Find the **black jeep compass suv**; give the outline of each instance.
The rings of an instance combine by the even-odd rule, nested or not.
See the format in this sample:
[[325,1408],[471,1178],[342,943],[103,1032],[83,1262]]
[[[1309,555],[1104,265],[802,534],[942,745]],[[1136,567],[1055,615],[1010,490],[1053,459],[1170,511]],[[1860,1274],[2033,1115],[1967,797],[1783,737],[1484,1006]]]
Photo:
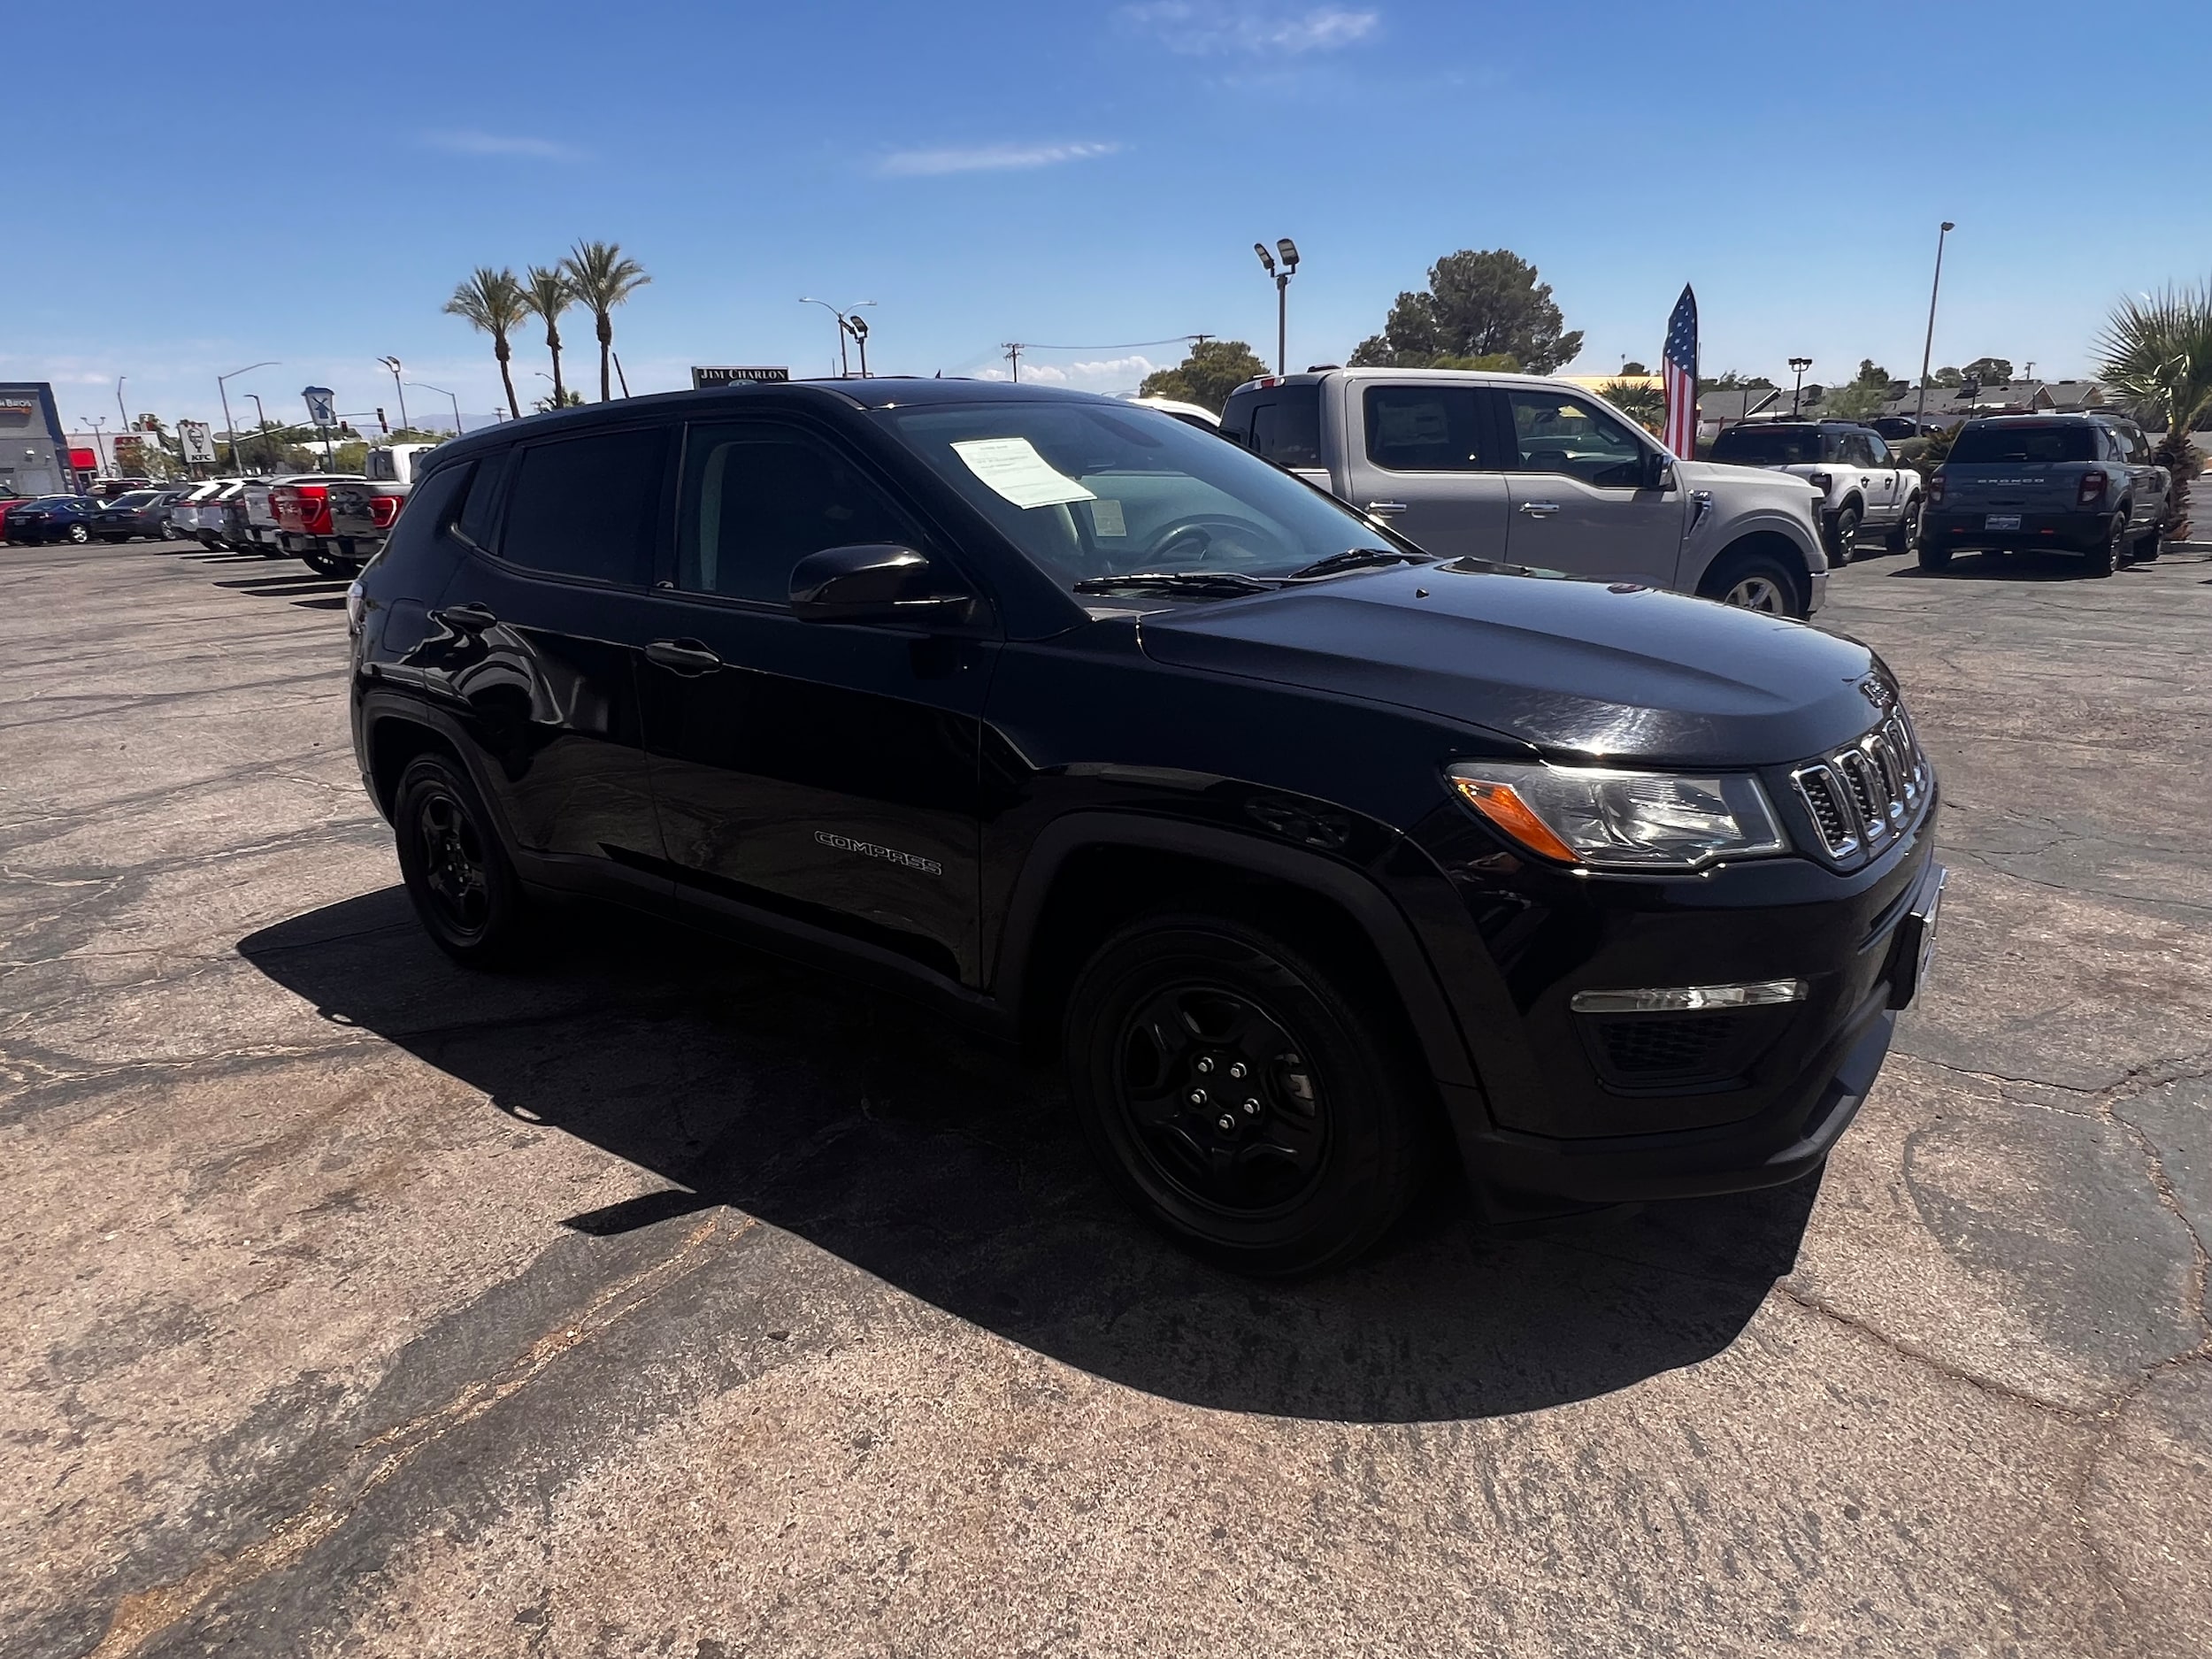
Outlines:
[[1484,1205],[1502,1215],[1783,1183],[1816,1166],[1857,1110],[1925,963],[1944,873],[1932,857],[1936,784],[1888,672],[1866,648],[1788,621],[1670,594],[1430,557],[1286,472],[1164,415],[1106,399],[1009,385],[885,379],[718,388],[554,412],[442,447],[352,596],[354,741],[424,926],[464,963],[509,956],[543,897],[590,895],[733,928],[759,943],[920,993],[980,1026],[1061,1049],[1088,1139],[1135,1201],[1184,1240],[1252,1271],[1301,1271],[1350,1257],[1389,1226],[1439,1148],[1454,1147]]

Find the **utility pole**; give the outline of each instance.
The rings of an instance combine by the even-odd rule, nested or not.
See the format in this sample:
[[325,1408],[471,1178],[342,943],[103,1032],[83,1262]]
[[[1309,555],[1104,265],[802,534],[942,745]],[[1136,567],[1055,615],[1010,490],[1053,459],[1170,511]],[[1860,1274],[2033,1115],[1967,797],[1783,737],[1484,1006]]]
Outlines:
[[1012,366],[1012,383],[1018,383],[1019,356],[1022,350],[1025,349],[1024,342],[1002,342],[1002,348]]
[[1919,430],[1924,419],[1929,368],[1932,359],[1932,333],[1935,319],[1945,239],[1955,225],[1951,221],[1942,221],[1940,225],[1926,334],[1924,342],[1924,357],[1917,394],[1915,421],[1916,434]]
[[129,430],[130,424],[123,395],[123,386],[127,377],[119,375],[117,382],[117,399],[121,425],[119,430]]

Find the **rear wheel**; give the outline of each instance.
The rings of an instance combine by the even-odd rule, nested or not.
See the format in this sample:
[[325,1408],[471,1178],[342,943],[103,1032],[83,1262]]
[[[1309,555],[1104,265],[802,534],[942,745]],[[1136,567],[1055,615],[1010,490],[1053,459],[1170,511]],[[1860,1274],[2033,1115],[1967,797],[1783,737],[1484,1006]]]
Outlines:
[[71,524],[64,532],[61,539],[72,544],[81,545],[88,543],[92,535],[83,524]]
[[1741,549],[1722,555],[1700,585],[1699,595],[1737,608],[1801,618],[1808,613],[1797,574],[1778,556],[1752,549]]
[[1886,534],[1885,542],[1887,551],[1901,555],[1913,547],[1917,539],[1923,507],[1922,498],[1916,494],[1910,498],[1899,519]]
[[480,795],[459,764],[444,755],[426,754],[409,763],[396,793],[393,817],[398,857],[407,891],[419,919],[436,944],[457,962],[471,967],[493,967],[511,957],[519,945],[527,923],[525,896]]
[[1362,1005],[1333,977],[1290,943],[1244,923],[1212,916],[1177,915],[1141,919],[1108,941],[1080,973],[1071,997],[1064,1036],[1071,1093],[1091,1148],[1136,1203],[1182,1243],[1240,1271],[1268,1275],[1306,1272],[1350,1259],[1371,1245],[1405,1209],[1423,1165],[1422,1082],[1389,1018]]
[[359,567],[357,562],[322,550],[306,550],[297,557],[312,571],[326,577],[335,578],[355,574]]
[[1947,546],[1932,543],[1923,539],[1917,549],[1917,563],[1920,569],[1926,571],[1942,571],[1948,568],[1953,560],[1953,549]]
[[1832,566],[1839,568],[1850,564],[1863,516],[1860,507],[1855,503],[1846,503],[1830,524],[1827,551]]
[[2131,554],[2132,561],[2145,563],[2157,561],[2162,550],[2162,526],[2155,523],[2136,543]]
[[2124,563],[2129,517],[2124,510],[2114,514],[2101,544],[2085,556],[2085,574],[2092,578],[2108,578]]

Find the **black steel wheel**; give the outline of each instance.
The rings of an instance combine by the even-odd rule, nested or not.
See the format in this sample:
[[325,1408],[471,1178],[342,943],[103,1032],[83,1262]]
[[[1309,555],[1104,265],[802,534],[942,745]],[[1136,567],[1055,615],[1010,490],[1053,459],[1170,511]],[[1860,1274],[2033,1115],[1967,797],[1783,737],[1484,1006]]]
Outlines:
[[393,817],[398,856],[409,896],[426,930],[446,953],[467,966],[490,966],[507,957],[518,945],[526,920],[523,895],[489,815],[463,769],[447,756],[428,753],[410,763],[396,792]]
[[2129,515],[2124,507],[2113,515],[2101,545],[2085,555],[2084,573],[2092,578],[2105,578],[2113,575],[2125,562]]
[[1355,1002],[1296,948],[1243,923],[1214,917],[1170,916],[1138,922],[1107,941],[1081,972],[1071,998],[1066,1036],[1071,1091],[1093,1149],[1142,1209],[1184,1243],[1242,1271],[1265,1274],[1303,1273],[1352,1258],[1374,1242],[1402,1210],[1412,1192],[1425,1123],[1420,1078],[1393,1022]]
[[1857,504],[1847,503],[1831,522],[1826,549],[1832,568],[1840,568],[1851,563],[1863,514]]

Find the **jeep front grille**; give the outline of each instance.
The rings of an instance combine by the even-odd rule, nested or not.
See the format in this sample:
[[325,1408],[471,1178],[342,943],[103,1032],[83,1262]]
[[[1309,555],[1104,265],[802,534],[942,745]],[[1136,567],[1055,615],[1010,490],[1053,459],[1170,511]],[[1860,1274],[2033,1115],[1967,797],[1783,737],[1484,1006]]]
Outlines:
[[1840,860],[1878,850],[1917,813],[1932,782],[1929,766],[1904,715],[1898,710],[1853,744],[1794,770],[1791,780],[1830,856]]

